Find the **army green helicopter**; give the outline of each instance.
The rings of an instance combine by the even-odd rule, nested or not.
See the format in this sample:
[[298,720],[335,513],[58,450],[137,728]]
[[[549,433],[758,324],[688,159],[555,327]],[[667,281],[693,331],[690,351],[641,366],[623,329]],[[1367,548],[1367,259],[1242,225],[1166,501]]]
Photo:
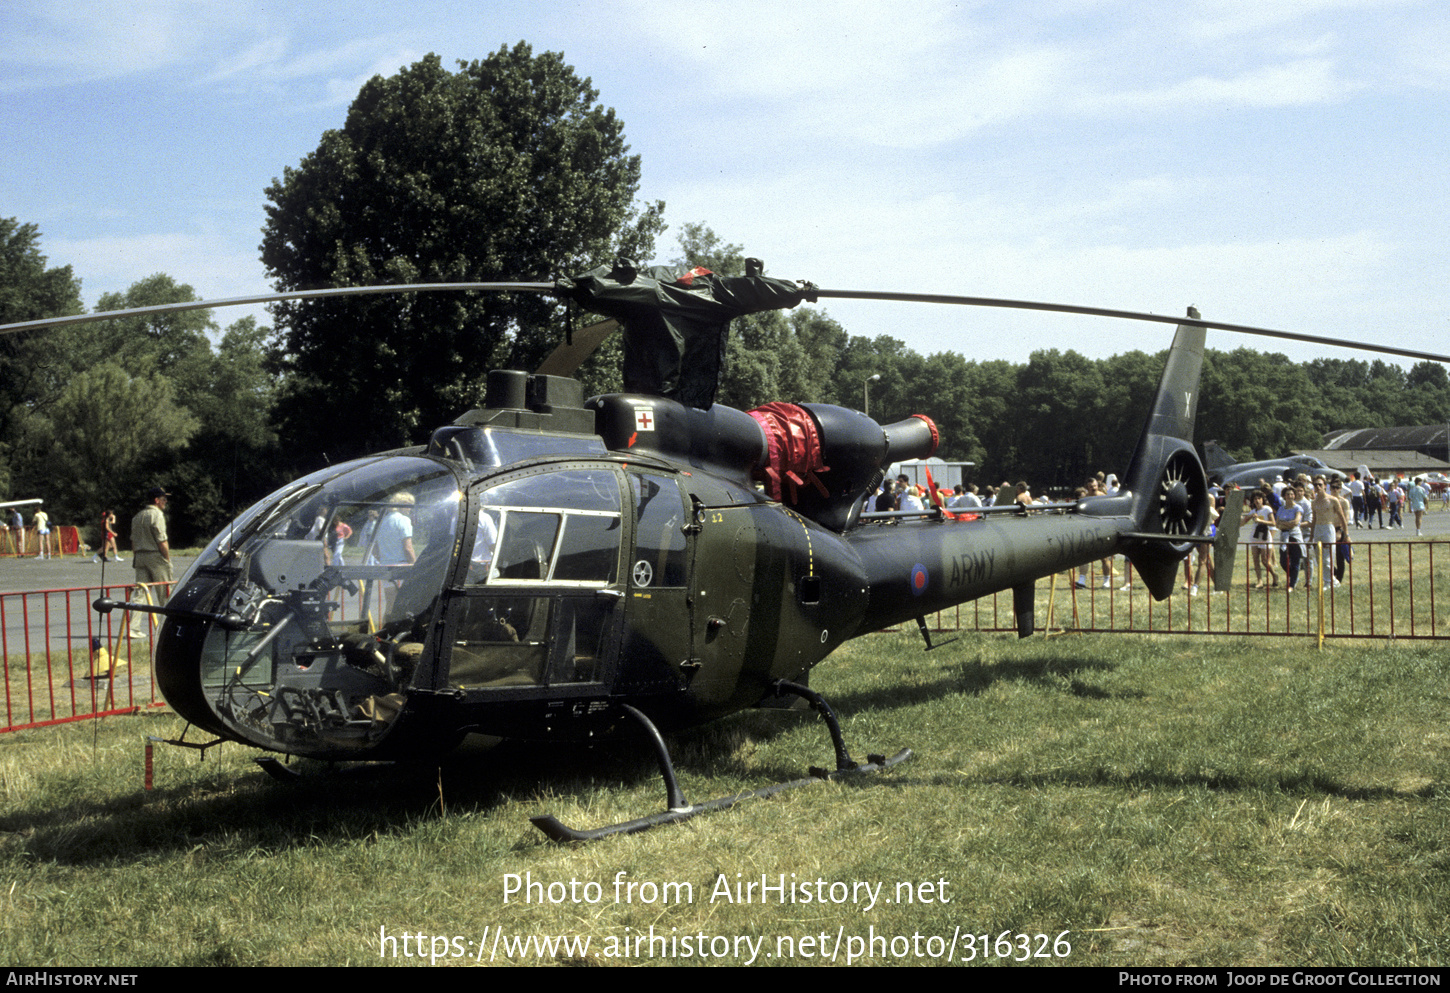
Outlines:
[[[435,431],[427,444],[328,467],[290,483],[245,511],[207,546],[161,608],[97,600],[97,610],[146,610],[164,616],[155,647],[156,680],[173,710],[198,728],[263,750],[330,761],[400,760],[440,754],[470,732],[526,740],[593,742],[642,733],[653,743],[668,790],[667,811],[595,830],[577,830],[546,816],[534,822],[555,841],[577,841],[644,829],[826,778],[881,770],[909,757],[909,749],[855,763],[826,700],[805,686],[811,669],[847,639],[914,620],[931,649],[926,614],[1010,589],[1019,636],[1033,631],[1033,588],[1038,578],[1123,553],[1158,600],[1172,592],[1176,567],[1193,545],[1208,542],[1209,483],[1192,441],[1206,327],[1309,337],[1202,321],[1193,309],[1178,324],[1158,391],[1118,494],[1040,510],[1013,505],[959,515],[936,506],[922,512],[872,513],[867,506],[890,464],[930,456],[939,443],[935,425],[922,414],[884,426],[860,412],[832,405],[773,403],[746,413],[712,401],[726,325],[734,315],[819,298],[878,298],[1018,307],[1173,322],[1162,316],[983,298],[831,291],[767,278],[758,265],[741,278],[616,266],[557,283],[493,283],[349,288],[140,309],[125,314],[358,293],[467,291],[554,292],[625,326],[625,393],[589,398],[568,375],[489,372],[484,406]],[[834,740],[835,770],[699,804],[685,802],[660,733],[793,698],[805,699],[824,719]],[[544,369],[567,370],[614,325],[606,320],[565,343]],[[0,328],[0,332],[118,316],[110,313]],[[263,759],[269,773],[290,776],[274,759]]]

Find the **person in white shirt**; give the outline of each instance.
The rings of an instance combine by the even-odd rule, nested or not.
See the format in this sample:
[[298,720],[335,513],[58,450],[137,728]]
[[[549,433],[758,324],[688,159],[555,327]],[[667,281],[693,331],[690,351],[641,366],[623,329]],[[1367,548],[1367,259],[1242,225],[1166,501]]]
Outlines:
[[1365,510],[1364,497],[1364,483],[1360,478],[1358,471],[1351,472],[1351,477],[1348,487],[1354,518],[1354,527],[1361,528]]

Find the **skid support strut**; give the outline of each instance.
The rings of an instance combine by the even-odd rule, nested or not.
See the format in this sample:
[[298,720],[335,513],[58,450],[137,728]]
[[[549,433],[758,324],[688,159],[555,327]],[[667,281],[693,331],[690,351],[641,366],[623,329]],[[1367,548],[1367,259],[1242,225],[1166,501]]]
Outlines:
[[903,749],[889,758],[871,754],[866,765],[855,764],[847,751],[838,721],[823,697],[805,687],[779,680],[773,687],[777,695],[788,693],[804,697],[828,724],[835,747],[837,768],[831,772],[812,767],[808,778],[772,785],[696,804],[687,803],[676,779],[668,750],[658,730],[646,715],[632,706],[624,705],[623,710],[643,727],[655,750],[667,791],[669,809],[651,816],[592,830],[577,830],[566,825],[550,814],[531,818],[533,824],[551,839],[560,842],[590,841],[616,834],[637,833],[659,825],[683,821],[702,813],[725,809],[743,800],[768,797],[787,790],[816,783],[846,774],[864,774],[877,772],[895,765],[910,757],[911,749]]

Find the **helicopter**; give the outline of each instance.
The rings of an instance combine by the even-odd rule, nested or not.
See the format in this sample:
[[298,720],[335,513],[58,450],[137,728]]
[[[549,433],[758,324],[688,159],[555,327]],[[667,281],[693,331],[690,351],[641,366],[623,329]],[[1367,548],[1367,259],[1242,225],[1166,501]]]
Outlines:
[[[1035,581],[1111,555],[1125,554],[1156,600],[1172,593],[1177,565],[1195,545],[1210,544],[1208,476],[1192,445],[1205,332],[1210,327],[1330,341],[1204,321],[1191,306],[1186,318],[981,298],[827,290],[764,277],[758,264],[741,277],[640,271],[617,265],[559,283],[428,284],[307,291],[30,322],[0,332],[140,313],[355,293],[491,290],[557,293],[624,326],[626,393],[588,398],[570,376],[500,369],[488,373],[483,406],[434,431],[427,444],[328,467],[291,482],[242,513],[207,545],[161,607],[98,599],[97,610],[133,609],[163,616],[155,644],[156,680],[170,707],[198,729],[272,753],[336,762],[408,760],[439,755],[471,733],[523,740],[592,743],[643,734],[653,745],[669,793],[665,812],[589,831],[544,816],[533,820],[554,841],[579,841],[647,828],[835,776],[878,771],[907,759],[910,750],[853,761],[828,702],[807,686],[811,670],[848,639],[914,620],[930,650],[927,614],[1009,589],[1019,637],[1032,634]],[[712,401],[724,328],[734,315],[822,297],[901,299],[1098,314],[1177,324],[1157,393],[1118,493],[1064,505],[872,513],[867,506],[891,464],[931,456],[941,439],[925,414],[883,426],[861,412],[822,403],[771,403],[746,413]],[[794,698],[804,700],[822,716],[834,741],[836,769],[699,804],[685,802],[661,734]],[[565,368],[612,329],[606,320],[567,342],[545,368]],[[262,767],[281,779],[293,774],[268,757]]]

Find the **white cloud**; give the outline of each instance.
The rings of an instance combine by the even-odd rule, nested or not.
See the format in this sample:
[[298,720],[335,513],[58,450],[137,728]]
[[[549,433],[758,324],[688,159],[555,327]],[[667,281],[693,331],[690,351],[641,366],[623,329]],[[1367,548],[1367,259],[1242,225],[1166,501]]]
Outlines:
[[1223,109],[1235,107],[1279,107],[1321,103],[1342,99],[1359,89],[1360,85],[1337,77],[1334,62],[1322,59],[1308,59],[1254,69],[1229,77],[1198,75],[1157,89],[1133,90],[1084,97],[1077,105],[1086,109],[1125,112],[1200,107]]
[[1397,72],[1399,80],[1410,86],[1439,90],[1450,88],[1450,22],[1443,20],[1437,23],[1417,26],[1417,30],[1406,33],[1393,50],[1392,66]]
[[[509,0],[408,9],[367,2],[244,6],[139,0],[134,4],[88,4],[73,18],[58,3],[0,5],[0,87],[73,75],[66,46],[87,71],[112,73],[161,66],[125,88],[137,106],[164,108],[182,78],[201,122],[196,155],[176,162],[175,189],[215,182],[206,198],[251,197],[286,163],[307,152],[370,75],[391,75],[426,52],[477,59],[524,36],[539,50],[562,50],[625,121],[646,173],[641,197],[666,199],[671,224],[657,255],[670,258],[679,224],[696,219],[766,260],[773,274],[841,288],[919,289],[1179,312],[1190,301],[1217,318],[1298,330],[1408,328],[1446,302],[1446,249],[1434,226],[1445,205],[1434,158],[1432,93],[1450,86],[1450,17],[1430,3],[1194,2],[1170,11],[1158,4],[1054,0],[1032,5],[843,3],[812,7],[743,1],[546,8]],[[90,298],[163,270],[212,297],[264,292],[254,214],[154,199],[157,156],[130,155],[138,139],[176,126],[173,107],[151,127],[116,128],[108,102],[121,87],[99,86],[71,103],[105,167],[80,172],[70,143],[40,140],[57,130],[54,94],[28,94],[10,127],[41,169],[67,178],[51,185],[69,202],[151,203],[156,209],[71,230],[136,236],[46,242],[47,254],[75,265]],[[949,346],[979,357],[1015,357],[1033,347],[1076,347],[1094,353],[1167,344],[1156,329],[1121,331],[1113,321],[834,303],[829,308],[854,334],[895,334],[923,352]],[[59,228],[57,211],[15,196],[12,211]],[[10,176],[23,177],[32,162],[12,150]],[[210,214],[227,239],[185,218]],[[95,26],[140,10],[128,29]]]
[[[194,78],[198,84],[234,94],[285,96],[303,106],[334,106],[352,99],[363,81],[376,74],[392,74],[422,54],[394,34],[372,33],[350,37],[306,31],[311,26],[241,0],[45,0],[27,5],[9,4],[0,8],[0,92],[96,81],[161,70],[177,71]],[[319,17],[336,15],[318,7]]]
[[325,95],[321,96],[317,106],[340,106],[349,103],[356,98],[364,83],[377,75],[388,76],[396,75],[402,68],[414,64],[422,58],[424,53],[407,49],[390,50],[388,54],[375,57],[369,67],[349,77],[329,77],[324,85]]
[[0,86],[10,90],[110,78],[184,64],[214,43],[216,38],[245,32],[251,21],[249,4],[187,0],[43,0],[37,3],[7,4],[0,25],[0,63],[7,65],[7,78]]
[[677,17],[641,16],[638,26],[652,35],[656,43],[710,76],[711,88],[721,88],[725,99],[758,98],[785,100],[859,86],[862,78],[896,78],[913,65],[921,69],[923,60],[934,61],[940,51],[959,37],[959,29],[946,8],[905,9],[873,2],[839,2],[824,6],[706,0],[692,4]]
[[643,19],[642,26],[652,33],[653,49],[666,52],[703,103],[730,116],[738,108],[770,113],[779,125],[805,137],[825,137],[897,148],[914,148],[952,140],[987,125],[1047,107],[1067,85],[1072,56],[1055,43],[1007,40],[952,8],[938,5],[902,6],[867,2],[795,7],[709,2],[691,5],[687,17]]
[[224,60],[200,80],[204,85],[242,77],[251,77],[259,70],[268,68],[275,69],[280,64],[288,49],[287,38],[280,36],[274,36],[259,41],[233,56]]
[[1181,29],[1184,36],[1200,42],[1217,43],[1246,36],[1279,34],[1307,22],[1317,22],[1334,15],[1361,12],[1381,13],[1391,8],[1423,5],[1423,0],[1256,0],[1252,3],[1245,3],[1240,0],[1199,0],[1188,8],[1188,14]]

